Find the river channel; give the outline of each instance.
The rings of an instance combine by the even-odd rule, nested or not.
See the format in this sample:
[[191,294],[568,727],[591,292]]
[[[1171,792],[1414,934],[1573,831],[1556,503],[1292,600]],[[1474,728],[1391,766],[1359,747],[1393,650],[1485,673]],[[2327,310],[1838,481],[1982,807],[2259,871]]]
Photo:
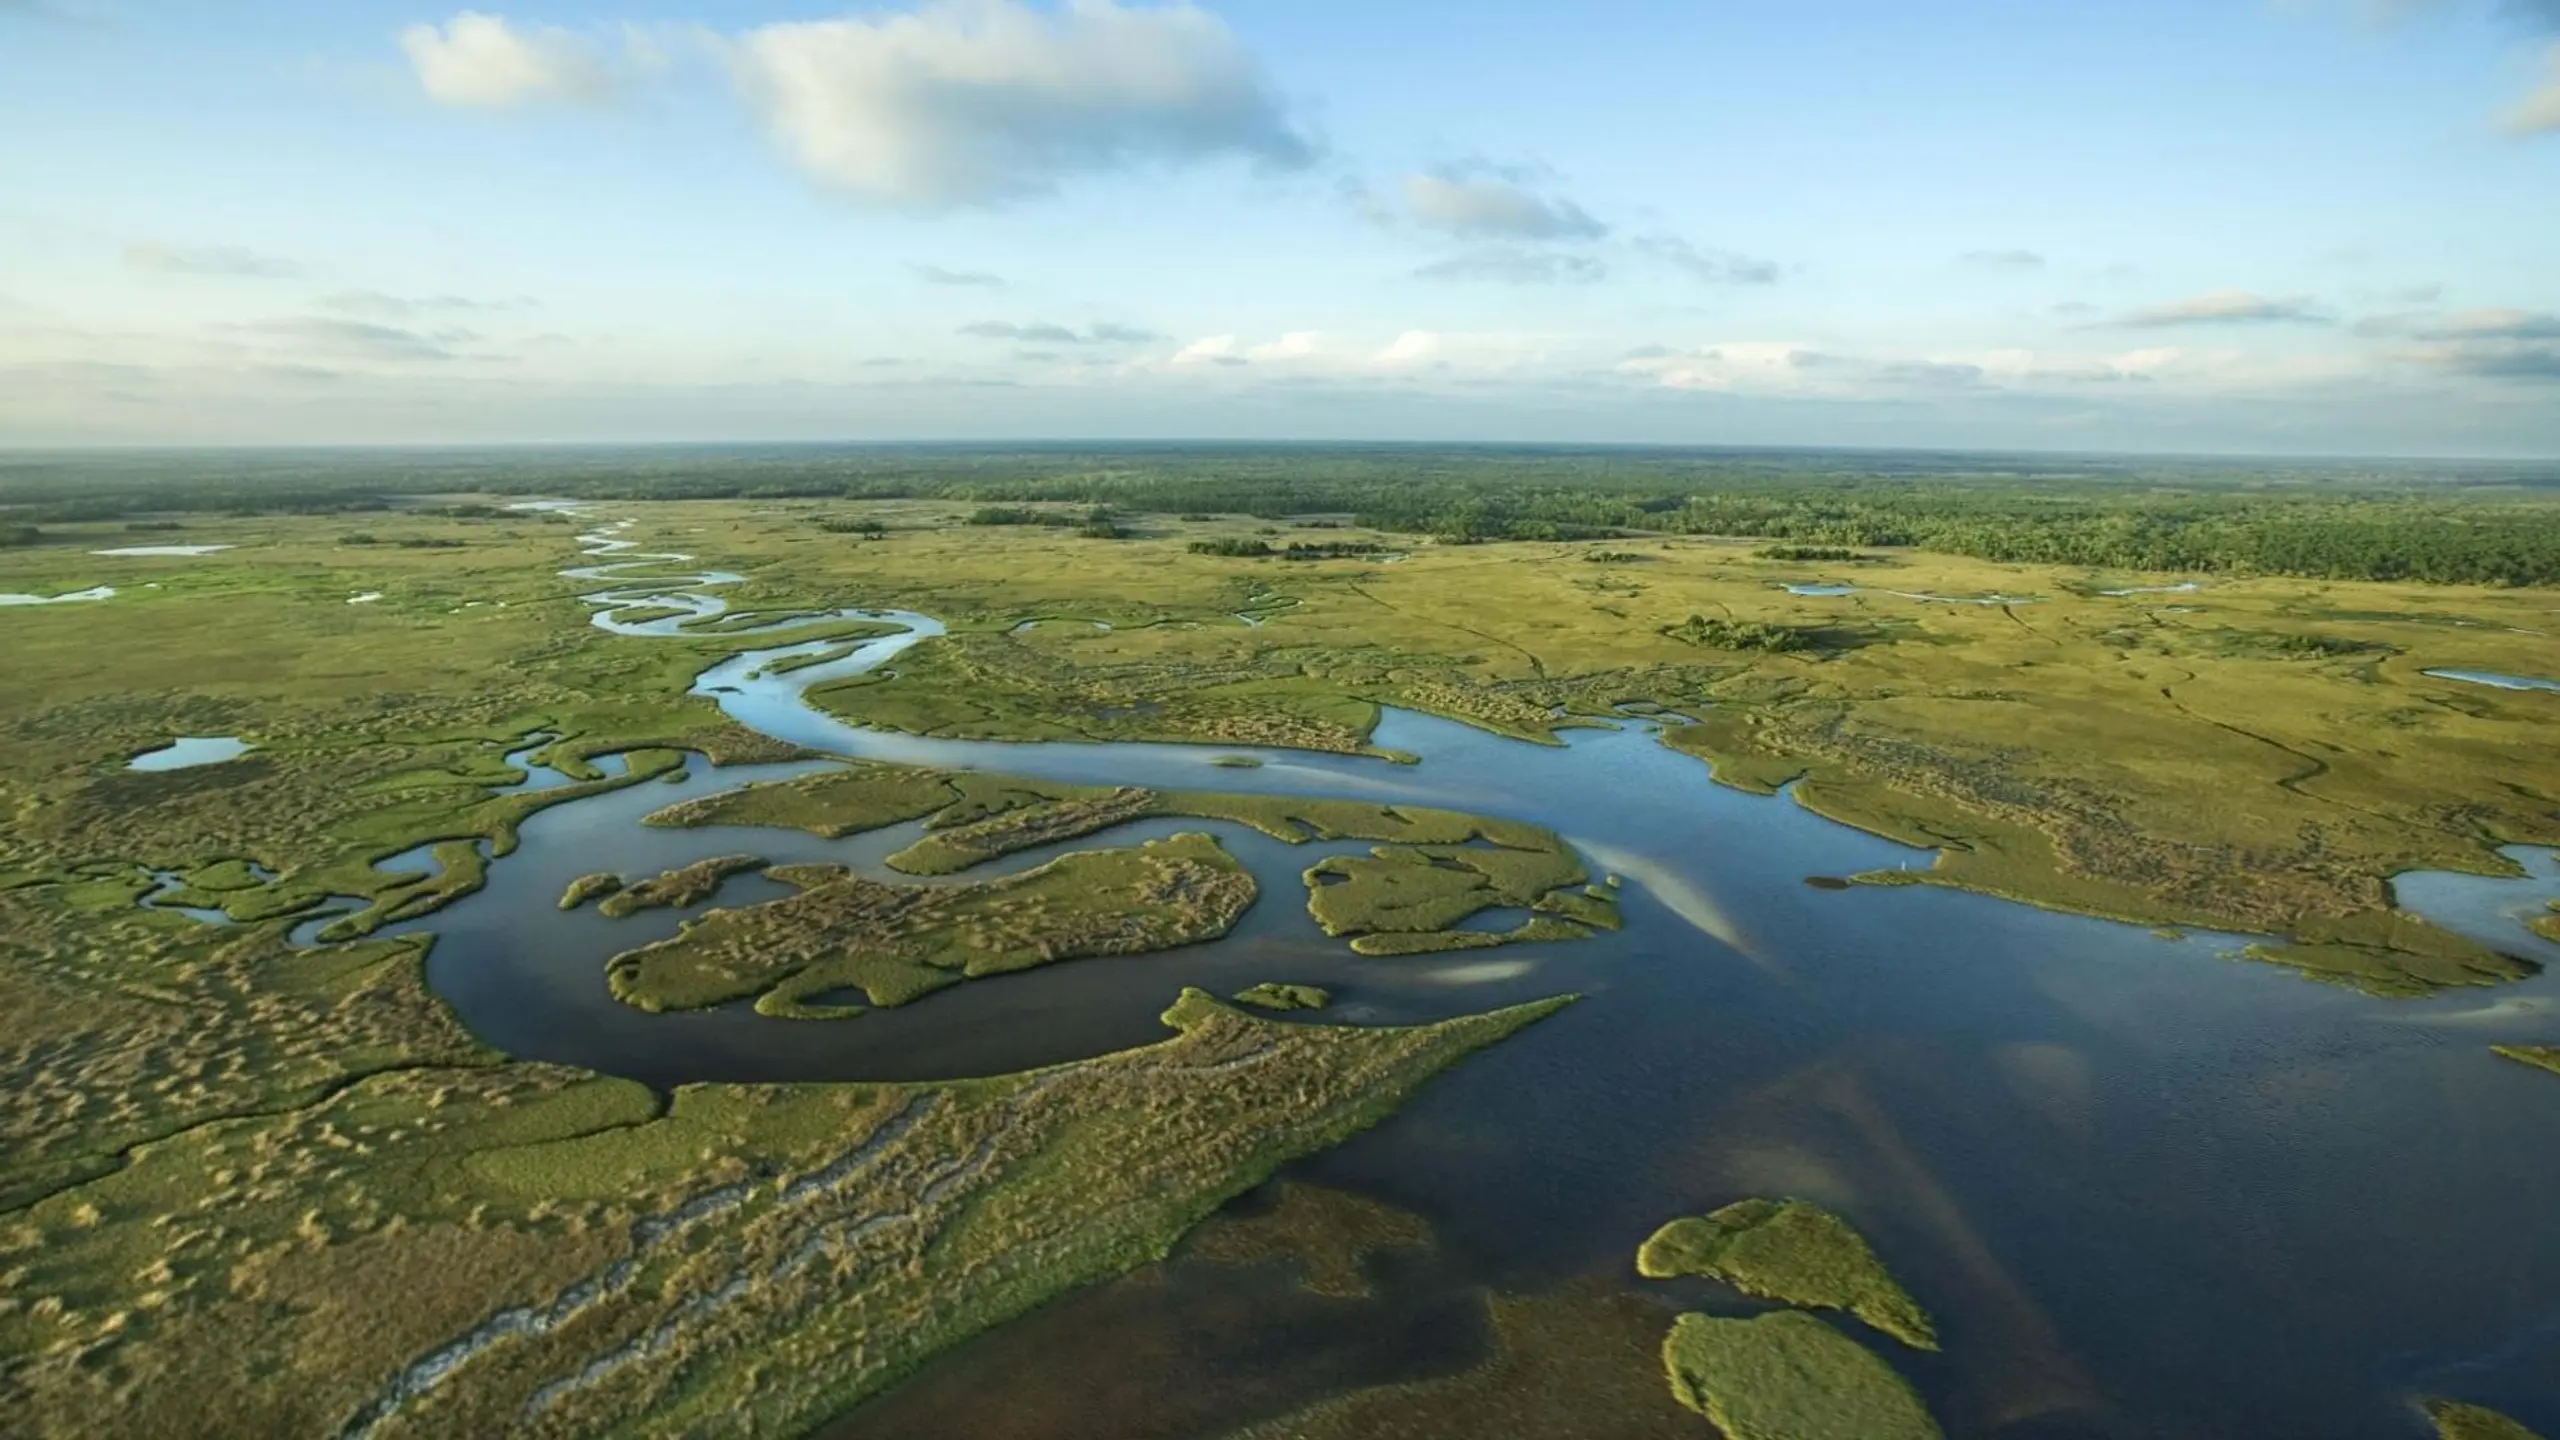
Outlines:
[[[1573,841],[1595,872],[1624,876],[1624,930],[1592,940],[1419,958],[1361,959],[1306,915],[1298,873],[1326,850],[1196,821],[1149,822],[1006,860],[967,879],[1145,835],[1211,829],[1258,875],[1264,895],[1227,941],[1149,956],[1082,961],[967,985],[847,1022],[772,1021],[746,1008],[651,1016],[612,1001],[602,975],[609,954],[671,932],[688,911],[611,920],[554,904],[571,877],[600,869],[635,875],[729,852],[850,864],[878,876],[913,825],[832,842],[780,829],[650,829],[639,818],[685,796],[826,763],[690,769],[683,785],[643,784],[541,811],[480,893],[402,928],[436,933],[428,979],[479,1035],[513,1055],[585,1065],[654,1083],[942,1078],[997,1073],[1149,1042],[1177,989],[1298,980],[1335,991],[1329,1022],[1395,1023],[1573,991],[1585,1001],[1441,1077],[1388,1123],[1289,1172],[1417,1211],[1440,1236],[1431,1264],[1397,1270],[1377,1303],[1284,1326],[1255,1275],[1177,1261],[1170,1284],[1107,1287],[960,1350],[830,1434],[1041,1437],[1212,1434],[1308,1399],[1273,1374],[1341,1374],[1337,1351],[1356,1336],[1375,1379],[1454,1371],[1482,1357],[1477,1292],[1540,1292],[1591,1276],[1639,1292],[1631,1252],[1656,1224],[1749,1194],[1801,1194],[1850,1214],[1940,1321],[1943,1355],[1894,1354],[1952,1435],[2377,1439],[2423,1435],[2410,1397],[2449,1392],[2560,1434],[2560,1227],[2548,1208],[2560,1149],[2560,1080],[2493,1058],[2490,1043],[2560,1040],[2555,977],[2417,1002],[2377,1000],[2233,957],[2242,937],[2154,932],[1926,886],[1818,888],[1806,880],[1930,862],[1932,856],[1721,785],[1635,720],[1533,746],[1418,713],[1387,712],[1374,741],[1419,763],[1222,746],[955,742],[861,729],[803,702],[809,689],[887,665],[941,627],[912,612],[847,610],[776,623],[857,619],[904,627],[831,660],[775,675],[771,663],[842,642],[770,643],[710,666],[692,687],[750,730],[827,753],[1081,782],[1402,800],[1540,822]],[[587,534],[596,624],[635,637],[699,632],[737,576],[636,549],[621,524]],[[2445,924],[2552,965],[2560,953],[2516,921],[2560,890],[2550,854],[2516,850],[2526,880],[2404,876],[2401,900]],[[785,892],[744,875],[709,903],[736,906]],[[1263,1317],[1221,1327],[1220,1292]],[[1181,1357],[1133,1377],[1127,1355]]]

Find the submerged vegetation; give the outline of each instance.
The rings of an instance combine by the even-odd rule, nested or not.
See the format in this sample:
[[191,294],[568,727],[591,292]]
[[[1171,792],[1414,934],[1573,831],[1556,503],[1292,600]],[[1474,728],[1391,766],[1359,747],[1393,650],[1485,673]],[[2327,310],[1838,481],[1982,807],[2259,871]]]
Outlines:
[[1835,1214],[1807,1202],[1751,1199],[1725,1206],[1704,1217],[1683,1218],[1666,1225],[1645,1242],[1637,1254],[1638,1273],[1653,1279],[1698,1276],[1722,1281],[1747,1294],[1795,1306],[1841,1310],[1916,1349],[1936,1350],[1938,1341],[1926,1313],[1892,1277],[1861,1235]]
[[1421,1249],[1432,1243],[1431,1229],[1418,1216],[1366,1197],[1326,1187],[1283,1181],[1266,1207],[1248,1214],[1223,1213],[1201,1228],[1187,1246],[1188,1255],[1217,1263],[1242,1265],[1286,1260],[1295,1270],[1298,1287],[1310,1293],[1336,1299],[1361,1299],[1372,1293],[1367,1268],[1371,1256],[1384,1251]]

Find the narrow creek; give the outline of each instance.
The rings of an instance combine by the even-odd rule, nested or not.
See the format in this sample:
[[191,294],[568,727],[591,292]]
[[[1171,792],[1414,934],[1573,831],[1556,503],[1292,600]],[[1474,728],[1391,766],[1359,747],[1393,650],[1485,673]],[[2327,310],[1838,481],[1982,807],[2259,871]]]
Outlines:
[[[1409,1279],[1374,1343],[1444,1372],[1459,1363],[1439,1331],[1480,1287],[1534,1292],[1588,1276],[1634,1288],[1632,1249],[1658,1223],[1748,1194],[1801,1194],[1852,1214],[1939,1318],[1945,1354],[1895,1356],[1954,1435],[2408,1438],[2411,1394],[2445,1388],[2560,1433],[2560,1228],[2548,1216],[2551,1156],[2560,1152],[2560,1081],[2493,1058],[2491,1042],[2560,1040],[2555,976],[2420,1002],[2385,1002],[2230,958],[2238,936],[2178,937],[1927,886],[1820,888],[1806,880],[1930,862],[1932,856],[1712,782],[1701,764],[1661,746],[1642,719],[1533,746],[1418,713],[1387,712],[1374,742],[1420,763],[1237,747],[956,741],[865,730],[805,703],[810,689],[885,666],[943,628],[913,611],[844,609],[725,632],[776,640],[705,668],[692,686],[747,729],[826,753],[1088,783],[1376,798],[1535,820],[1570,838],[1598,872],[1625,876],[1623,931],[1592,940],[1440,957],[1363,960],[1320,934],[1304,911],[1298,873],[1329,850],[1194,821],[1151,821],[1025,855],[964,878],[1034,865],[1063,850],[1208,828],[1257,873],[1264,895],[1228,940],[1156,955],[1085,961],[955,987],[911,1006],[839,1022],[770,1021],[746,1008],[650,1016],[613,1002],[602,977],[609,954],[673,932],[689,911],[611,919],[555,907],[569,879],[599,869],[638,875],[725,853],[836,862],[877,874],[914,825],[831,842],[785,830],[645,828],[641,816],[702,789],[803,772],[826,762],[689,770],[682,785],[642,784],[540,812],[481,892],[401,929],[436,933],[428,979],[478,1034],[513,1055],[584,1065],[653,1082],[911,1079],[990,1074],[1148,1042],[1180,985],[1228,993],[1262,980],[1319,983],[1338,996],[1330,1021],[1404,1022],[1572,990],[1585,1001],[1438,1080],[1387,1124],[1292,1170],[1426,1215],[1441,1239],[1429,1277]],[[1114,1435],[1174,1434],[1204,1385],[1260,1395],[1221,1424],[1268,1414],[1268,1375],[1314,1356],[1331,1321],[1288,1332],[1202,1321],[1197,1292],[1242,1293],[1252,1277],[1176,1265],[1182,1283],[1065,1301],[1110,1307],[1114,1326],[1039,1325],[1040,1344],[1071,1353],[1029,1380],[1006,1331],[969,1345],[831,1434],[1089,1434],[1028,1419],[1109,1399]],[[625,521],[585,534],[595,625],[634,638],[700,632],[740,576],[638,548]],[[2560,966],[2560,951],[2516,923],[2560,887],[2549,853],[2515,851],[2527,879],[2402,876],[2401,903],[2503,948]],[[829,660],[773,674],[775,660],[845,648],[783,632],[847,618],[904,627]],[[1159,1328],[1186,1358],[1155,1381],[1125,1375],[1126,1324]],[[736,906],[783,892],[744,875],[709,903]]]

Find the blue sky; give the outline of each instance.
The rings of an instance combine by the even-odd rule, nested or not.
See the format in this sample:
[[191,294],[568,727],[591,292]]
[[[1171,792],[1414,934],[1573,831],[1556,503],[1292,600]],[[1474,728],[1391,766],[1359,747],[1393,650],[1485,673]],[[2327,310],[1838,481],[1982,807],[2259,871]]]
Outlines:
[[2560,0],[2155,0],[2147,5],[1639,3],[1437,5],[1245,0],[1199,6],[975,0],[860,7],[719,0],[464,10],[353,0],[159,6],[136,0],[0,0],[0,445],[912,438],[1379,438],[2560,456]]

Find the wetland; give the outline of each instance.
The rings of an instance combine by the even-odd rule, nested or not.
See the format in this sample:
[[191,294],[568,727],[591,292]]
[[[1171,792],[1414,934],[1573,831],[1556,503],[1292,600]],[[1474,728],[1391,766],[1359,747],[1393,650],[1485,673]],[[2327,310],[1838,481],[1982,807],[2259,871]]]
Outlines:
[[[2548,592],[2240,576],[2188,584],[1890,549],[1891,589],[1828,587],[1743,542],[1688,536],[1447,546],[1355,529],[1320,557],[1254,559],[1245,519],[1131,521],[1111,540],[1056,525],[970,525],[956,504],[809,500],[492,503],[489,515],[368,518],[370,531],[451,545],[340,547],[331,521],[228,519],[163,589],[11,617],[32,679],[9,715],[20,826],[0,851],[18,1104],[0,1240],[0,1393],[40,1416],[199,1414],[280,1434],[697,1429],[742,1406],[775,1430],[836,1435],[1468,1434],[1534,1403],[1603,1433],[2412,1436],[2426,1401],[2560,1423],[2560,1235],[2538,1204],[2560,1123],[2545,907],[2560,891],[2548,696],[2459,681],[2551,671]],[[203,615],[254,637],[217,686],[151,678]],[[257,737],[218,763],[128,770],[175,735]],[[416,1285],[412,1314],[351,1315],[353,1274]],[[1837,1375],[1829,1410],[1767,1393],[1770,1370]],[[260,1356],[313,1355],[292,1400],[261,1400]],[[85,579],[42,553],[10,556],[0,587]]]

